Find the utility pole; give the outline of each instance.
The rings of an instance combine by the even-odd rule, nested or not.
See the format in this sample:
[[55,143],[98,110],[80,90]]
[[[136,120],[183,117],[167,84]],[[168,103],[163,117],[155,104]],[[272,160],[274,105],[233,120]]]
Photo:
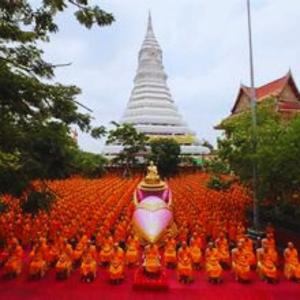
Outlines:
[[[248,24],[249,49],[249,58],[250,70],[251,92],[251,96],[250,103],[251,107],[252,125],[252,150],[254,154],[256,153],[257,143],[257,126],[256,105],[257,101],[256,97],[254,68],[253,53],[252,31],[251,20],[251,11],[250,0],[247,0]],[[259,217],[259,211],[257,195],[257,165],[255,159],[252,166],[253,194],[253,221],[254,231],[258,231],[260,226]]]

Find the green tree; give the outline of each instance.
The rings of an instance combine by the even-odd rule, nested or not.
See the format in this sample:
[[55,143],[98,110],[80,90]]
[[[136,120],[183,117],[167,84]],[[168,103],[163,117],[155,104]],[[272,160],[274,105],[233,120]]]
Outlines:
[[178,142],[174,139],[170,138],[159,138],[161,139],[156,139],[150,142],[151,151],[150,155],[150,159],[154,161],[157,165],[159,172],[162,177],[169,177],[177,173],[178,169],[178,166],[180,162],[180,146]]
[[262,206],[262,210],[266,208],[266,202],[279,215],[283,212],[282,205],[291,205],[291,200],[294,195],[300,195],[300,173],[299,169],[300,161],[300,117],[298,116],[288,121],[281,118],[279,114],[274,108],[274,99],[270,98],[266,103],[258,106],[257,115],[258,126],[257,127],[256,151],[254,154],[252,150],[251,114],[247,112],[243,113],[224,122],[223,127],[226,132],[226,136],[218,141],[218,154],[225,162],[229,163],[230,167],[245,185],[251,190],[252,186],[252,166],[254,162],[257,167],[258,178],[257,183],[258,198]]
[[85,177],[92,178],[96,178],[102,176],[105,171],[105,165],[108,161],[101,155],[92,153],[78,150],[75,157],[75,167],[76,173],[77,173]]
[[2,167],[0,179],[0,193],[10,192],[19,195],[29,181],[38,177],[60,177],[68,174],[68,167],[71,154],[75,146],[70,139],[70,125],[77,125],[81,130],[91,133],[93,137],[100,137],[104,132],[103,127],[92,128],[90,115],[79,111],[78,106],[86,107],[76,100],[77,95],[81,92],[79,88],[72,85],[68,86],[53,82],[55,70],[59,65],[48,62],[43,59],[43,51],[38,47],[42,42],[49,42],[50,34],[58,32],[58,27],[55,21],[55,16],[73,6],[75,17],[80,23],[89,28],[96,24],[100,26],[109,25],[114,20],[112,15],[102,10],[97,6],[91,6],[88,0],[45,0],[36,6],[25,0],[20,1],[0,0],[0,141],[0,166]]
[[115,124],[115,128],[109,131],[107,140],[107,144],[117,144],[122,146],[122,151],[113,159],[112,163],[116,164],[123,167],[124,171],[123,175],[126,177],[131,176],[131,169],[139,164],[138,156],[140,159],[140,163],[145,153],[146,149],[146,145],[148,138],[145,134],[137,132],[137,131],[133,125],[125,123],[123,124],[119,124],[115,122],[111,122],[114,126]]

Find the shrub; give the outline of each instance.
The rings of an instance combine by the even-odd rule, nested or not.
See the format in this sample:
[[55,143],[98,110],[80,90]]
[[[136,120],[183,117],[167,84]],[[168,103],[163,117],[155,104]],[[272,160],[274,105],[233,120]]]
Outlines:
[[215,176],[211,176],[210,180],[207,183],[207,187],[211,189],[219,191],[222,190],[228,190],[231,186],[232,182],[229,180],[225,180],[223,179],[219,176],[213,175]]
[[38,191],[34,190],[31,190],[27,195],[26,199],[22,204],[22,209],[24,213],[28,213],[34,215],[43,210],[48,212],[49,211],[54,200],[55,199],[55,195],[51,192],[47,190]]

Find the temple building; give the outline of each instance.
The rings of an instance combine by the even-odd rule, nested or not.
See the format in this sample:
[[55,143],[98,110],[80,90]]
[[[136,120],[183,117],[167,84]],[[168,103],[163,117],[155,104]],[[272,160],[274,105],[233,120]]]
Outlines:
[[[138,132],[144,133],[148,136],[150,141],[159,138],[174,138],[181,146],[181,154],[186,155],[199,156],[208,152],[206,148],[201,146],[194,132],[191,131],[183,120],[173,100],[167,84],[167,76],[164,70],[162,59],[162,51],[154,34],[151,20],[151,16],[149,13],[147,32],[138,56],[138,66],[131,95],[120,123],[132,123]],[[108,144],[104,146],[102,153],[107,157],[112,157],[121,151],[122,146],[117,144]]]
[[[275,100],[275,108],[280,114],[283,118],[288,119],[295,115],[296,113],[300,113],[300,94],[290,70],[286,75],[278,79],[259,87],[255,89],[257,102],[258,105],[271,97]],[[236,116],[250,109],[251,95],[251,88],[241,84],[238,95],[231,110],[231,115],[221,122],[221,124],[214,127],[217,129],[222,129],[222,123],[224,121],[228,119]]]

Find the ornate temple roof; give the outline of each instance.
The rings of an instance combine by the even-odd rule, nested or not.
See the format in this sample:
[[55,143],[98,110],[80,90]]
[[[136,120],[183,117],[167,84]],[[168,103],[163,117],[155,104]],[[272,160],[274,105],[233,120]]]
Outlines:
[[[300,95],[299,91],[295,82],[291,70],[287,74],[282,77],[259,87],[255,88],[256,96],[257,103],[260,103],[270,97],[274,97],[276,101],[276,110],[286,117],[300,112]],[[238,94],[231,111],[231,115],[226,118],[213,128],[217,129],[223,129],[223,122],[229,119],[250,108],[251,88],[241,84]]]
[[[271,96],[277,97],[278,96],[283,92],[284,88],[288,85],[290,85],[297,98],[298,98],[300,102],[300,94],[298,90],[292,75],[291,71],[290,70],[287,74],[280,78],[270,82],[255,89],[257,101],[260,102],[267,98]],[[242,95],[245,94],[250,98],[251,96],[251,88],[247,86],[243,85],[241,85],[237,98],[231,111],[233,113],[234,113]],[[286,107],[295,107],[295,104],[298,110],[300,103],[299,101],[299,104],[295,103],[284,105]]]

